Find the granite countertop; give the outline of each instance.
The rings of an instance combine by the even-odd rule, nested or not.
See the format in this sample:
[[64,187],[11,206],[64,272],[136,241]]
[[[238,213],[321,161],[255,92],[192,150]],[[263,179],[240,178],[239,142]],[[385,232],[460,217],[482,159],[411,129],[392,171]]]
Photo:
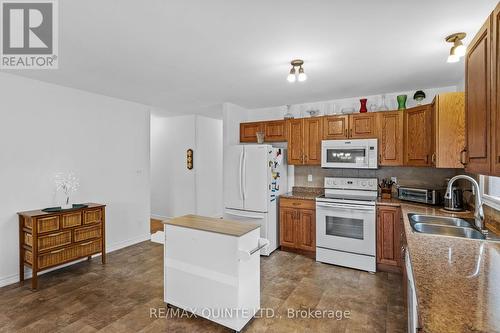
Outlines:
[[312,187],[293,187],[292,192],[290,192],[280,195],[280,197],[285,198],[297,199],[308,200],[314,200],[319,196],[324,194],[324,188]]
[[[412,230],[409,222],[408,213],[415,213],[433,215],[464,217],[469,217],[473,215],[455,214],[443,211],[440,207],[436,207],[400,202],[407,242],[407,249],[410,256],[416,288],[419,316],[422,326],[423,332],[500,332],[500,243],[417,233]],[[393,200],[385,202],[393,205],[398,203]]]
[[172,225],[182,227],[205,231],[239,237],[244,235],[251,231],[260,227],[260,225],[255,224],[239,222],[228,220],[195,215],[185,215],[183,216],[163,221],[164,224]]

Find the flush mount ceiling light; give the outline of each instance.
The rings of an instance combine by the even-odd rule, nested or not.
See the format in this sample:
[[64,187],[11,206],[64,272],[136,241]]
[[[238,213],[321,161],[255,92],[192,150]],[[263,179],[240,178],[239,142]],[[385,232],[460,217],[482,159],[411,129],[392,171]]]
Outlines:
[[[296,59],[291,61],[291,65],[292,67],[287,77],[287,81],[292,83],[298,80],[300,82],[307,80],[307,76],[304,71],[303,67],[304,61],[300,59]],[[295,69],[298,68],[298,70]]]
[[466,37],[466,33],[462,32],[458,33],[456,33],[448,36],[445,38],[446,42],[455,44],[450,48],[450,53],[446,62],[451,63],[457,62],[461,59],[460,58],[464,56],[466,52],[466,49],[462,42],[462,40]]

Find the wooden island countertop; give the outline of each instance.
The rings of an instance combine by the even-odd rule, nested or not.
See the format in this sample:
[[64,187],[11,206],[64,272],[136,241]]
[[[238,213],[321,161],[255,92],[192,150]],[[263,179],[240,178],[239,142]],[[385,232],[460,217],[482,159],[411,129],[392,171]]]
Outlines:
[[163,221],[165,224],[177,226],[199,230],[239,237],[244,235],[251,231],[261,227],[258,224],[244,223],[228,220],[218,218],[214,218],[190,214]]

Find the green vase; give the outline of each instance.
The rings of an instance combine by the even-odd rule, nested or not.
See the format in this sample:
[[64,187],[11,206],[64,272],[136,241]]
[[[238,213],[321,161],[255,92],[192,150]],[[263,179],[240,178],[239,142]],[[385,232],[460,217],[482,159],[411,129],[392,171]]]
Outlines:
[[397,98],[398,106],[398,110],[402,110],[406,109],[406,107],[407,95],[398,95]]

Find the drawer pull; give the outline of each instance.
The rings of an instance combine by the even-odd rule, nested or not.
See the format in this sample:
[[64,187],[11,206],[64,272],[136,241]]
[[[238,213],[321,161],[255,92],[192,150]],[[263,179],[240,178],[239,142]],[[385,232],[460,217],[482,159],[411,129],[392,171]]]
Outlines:
[[85,246],[93,243],[93,241],[91,241],[84,243],[78,245],[81,246]]
[[59,236],[65,233],[63,232],[59,232],[59,233],[47,235],[46,237],[54,237]]
[[56,254],[61,252],[65,250],[66,249],[58,249],[60,250],[51,251],[50,254]]
[[297,202],[293,202],[292,205],[297,206],[301,204],[302,203]]

